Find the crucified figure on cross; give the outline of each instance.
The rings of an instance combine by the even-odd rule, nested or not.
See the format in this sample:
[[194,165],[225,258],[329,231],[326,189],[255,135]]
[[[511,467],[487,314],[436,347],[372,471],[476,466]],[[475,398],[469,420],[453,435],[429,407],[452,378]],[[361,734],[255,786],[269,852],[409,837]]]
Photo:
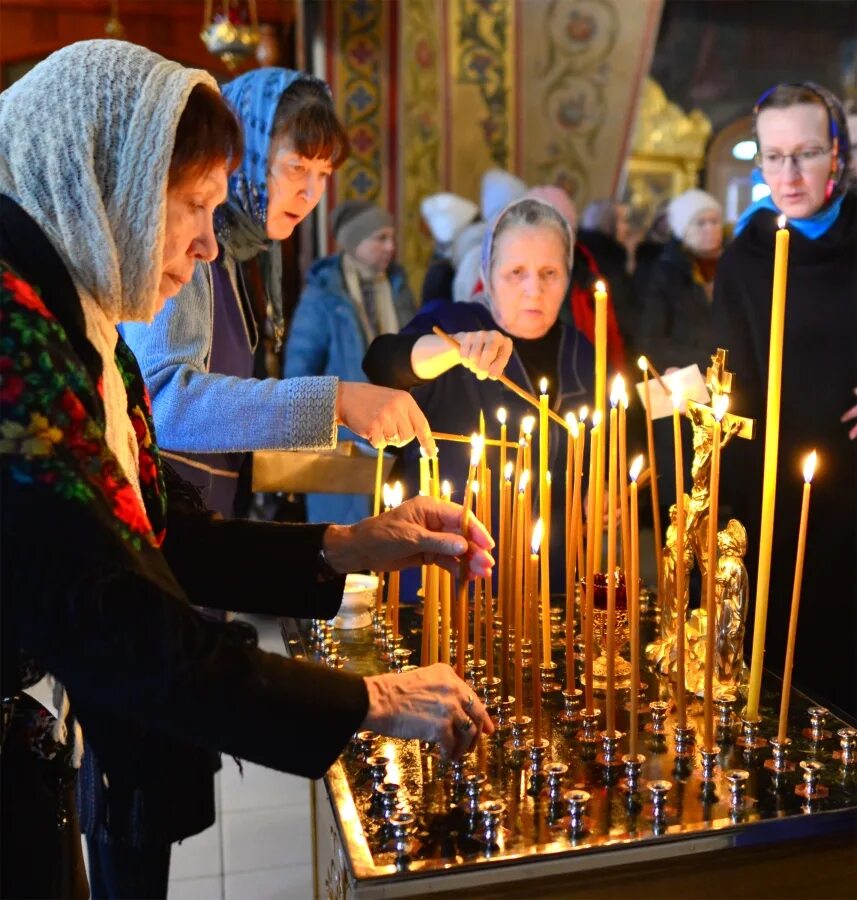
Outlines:
[[[692,548],[704,585],[708,567],[707,551],[708,543],[708,516],[710,501],[710,483],[713,428],[715,417],[713,406],[708,406],[688,400],[686,413],[693,427],[693,443],[692,484],[686,528],[687,539]],[[717,394],[731,394],[733,374],[726,369],[727,351],[720,347],[712,357],[712,365],[706,371],[706,383],[714,398]],[[721,421],[721,448],[726,447],[734,437],[752,440],[755,434],[755,420],[727,413]]]

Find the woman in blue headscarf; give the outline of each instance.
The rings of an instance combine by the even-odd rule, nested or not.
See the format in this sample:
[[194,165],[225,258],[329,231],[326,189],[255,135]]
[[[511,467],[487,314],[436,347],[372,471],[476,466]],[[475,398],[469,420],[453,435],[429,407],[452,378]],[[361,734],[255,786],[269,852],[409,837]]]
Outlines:
[[152,325],[126,324],[122,333],[137,357],[151,395],[161,450],[183,477],[199,488],[206,504],[229,518],[235,514],[240,474],[252,450],[332,448],[336,441],[337,422],[375,443],[406,443],[416,435],[430,449],[432,441],[426,421],[409,395],[325,376],[287,379],[254,378],[254,357],[266,318],[277,350],[283,338],[281,243],[318,204],[331,176],[348,155],[348,140],[336,114],[327,84],[313,76],[275,67],[248,72],[226,85],[222,92],[243,125],[246,150],[242,163],[229,179],[229,197],[214,217],[220,253],[213,264],[199,264],[189,285],[176,284],[177,296],[170,300]]
[[[810,696],[854,715],[857,710],[857,666],[853,649],[857,620],[857,475],[857,405],[857,196],[850,167],[851,149],[845,114],[839,99],[821,86],[807,82],[775,85],[755,105],[758,174],[771,192],[751,206],[738,221],[735,239],[725,252],[716,273],[712,312],[717,346],[729,349],[729,369],[735,372],[734,412],[765,421],[774,250],[778,216],[785,215],[790,235],[787,296],[784,327],[776,519],[765,645],[765,666],[781,670],[785,656],[794,551],[801,499],[800,474],[803,455],[817,447],[820,465],[813,483],[813,502],[804,569],[804,591],[813,607],[811,615],[802,615],[797,634],[793,681]],[[734,441],[724,458],[723,495],[751,534],[759,532],[764,441]],[[747,567],[754,574],[756,547],[751,541]]]

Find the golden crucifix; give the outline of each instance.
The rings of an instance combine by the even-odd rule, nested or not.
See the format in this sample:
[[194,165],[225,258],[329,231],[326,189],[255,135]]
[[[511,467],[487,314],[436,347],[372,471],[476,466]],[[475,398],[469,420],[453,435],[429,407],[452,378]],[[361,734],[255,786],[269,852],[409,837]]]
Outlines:
[[[704,586],[708,566],[707,553],[708,512],[710,501],[710,477],[714,411],[713,406],[707,406],[688,399],[686,413],[693,427],[693,440],[692,487],[686,527],[686,532],[702,577]],[[717,394],[732,394],[733,374],[726,369],[728,350],[718,348],[706,373],[706,384],[712,395],[712,401]],[[726,412],[721,422],[722,431],[721,448],[725,447],[734,437],[751,440],[755,437],[755,420]]]

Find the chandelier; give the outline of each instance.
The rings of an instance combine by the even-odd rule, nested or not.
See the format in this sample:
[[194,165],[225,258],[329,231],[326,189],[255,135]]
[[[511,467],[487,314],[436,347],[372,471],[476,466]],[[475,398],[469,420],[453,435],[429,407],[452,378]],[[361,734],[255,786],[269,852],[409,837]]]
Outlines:
[[240,64],[252,56],[259,42],[260,34],[256,5],[256,0],[222,0],[221,9],[215,14],[213,10],[213,0],[205,0],[205,12],[203,26],[200,36],[208,51],[220,59],[233,72]]

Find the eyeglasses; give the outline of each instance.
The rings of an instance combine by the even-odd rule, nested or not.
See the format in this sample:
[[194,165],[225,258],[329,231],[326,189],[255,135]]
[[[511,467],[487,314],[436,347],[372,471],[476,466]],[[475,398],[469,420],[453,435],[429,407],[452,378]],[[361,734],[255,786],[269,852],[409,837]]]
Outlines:
[[790,154],[782,154],[778,152],[760,152],[755,155],[755,163],[764,171],[770,174],[778,174],[783,168],[786,160],[792,160],[797,168],[802,172],[812,169],[827,158],[832,153],[832,148],[811,148]]

